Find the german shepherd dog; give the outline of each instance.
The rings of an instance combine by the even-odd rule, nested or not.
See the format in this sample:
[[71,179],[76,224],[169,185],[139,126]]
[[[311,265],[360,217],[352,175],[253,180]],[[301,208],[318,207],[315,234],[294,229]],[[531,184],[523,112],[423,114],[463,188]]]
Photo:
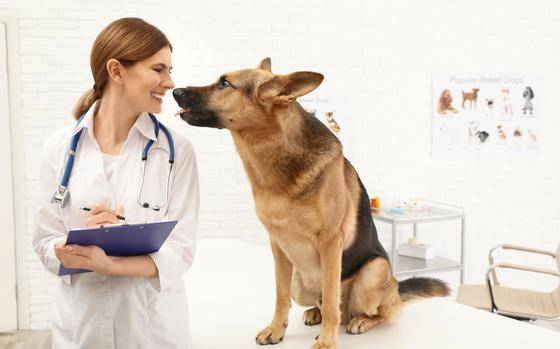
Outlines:
[[282,340],[286,331],[291,300],[311,308],[305,311],[303,318],[306,325],[322,324],[312,348],[335,348],[339,324],[345,324],[347,333],[360,334],[389,319],[400,309],[402,301],[418,297],[446,296],[449,292],[447,285],[440,280],[427,278],[413,278],[399,283],[393,276],[387,253],[379,241],[372,217],[369,197],[353,166],[344,158],[340,141],[323,123],[303,109],[295,99],[312,91],[324,80],[321,74],[313,72],[297,72],[286,75],[274,75],[271,71],[271,60],[266,58],[255,68],[223,74],[215,83],[202,87],[176,88],[172,94],[181,108],[177,114],[190,125],[204,127],[225,128],[230,131],[250,181],[257,215],[267,230],[275,265],[276,305],[272,322],[255,336],[258,344],[275,344]]

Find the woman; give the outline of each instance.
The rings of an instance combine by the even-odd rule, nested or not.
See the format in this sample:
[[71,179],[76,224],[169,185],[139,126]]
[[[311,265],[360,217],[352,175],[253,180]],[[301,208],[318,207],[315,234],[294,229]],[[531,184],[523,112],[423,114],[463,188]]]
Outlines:
[[[94,272],[60,276],[52,327],[53,348],[190,348],[187,300],[182,277],[193,261],[199,199],[196,160],[192,145],[179,135],[171,131],[175,147],[175,159],[169,182],[169,139],[161,132],[156,136],[156,121],[147,113],[161,113],[164,94],[175,86],[170,76],[172,46],[160,30],[138,18],[123,18],[108,25],[98,36],[92,48],[90,61],[94,82],[93,88],[82,96],[73,111],[78,122],[57,132],[46,141],[40,179],[38,210],[34,228],[33,247],[47,269],[57,276],[61,263],[64,267],[89,269]],[[131,257],[107,257],[103,250],[95,246],[65,245],[67,232],[73,228],[98,226],[102,224],[118,222],[121,215],[132,221],[178,220],[178,224],[159,251],[148,255]],[[71,143],[76,133],[80,133],[66,195],[60,187]],[[142,170],[141,166],[143,149],[149,141],[154,141],[147,158],[144,182],[140,193]],[[149,207],[140,206],[139,202],[149,202]],[[92,208],[88,213],[80,207]],[[163,207],[159,210],[152,209],[158,205]],[[164,195],[168,188],[169,200]],[[58,188],[57,195],[51,194]]]

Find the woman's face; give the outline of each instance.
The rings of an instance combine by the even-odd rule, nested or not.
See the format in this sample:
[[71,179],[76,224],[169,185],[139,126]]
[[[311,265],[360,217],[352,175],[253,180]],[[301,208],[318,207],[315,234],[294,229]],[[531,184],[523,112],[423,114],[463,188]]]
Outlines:
[[171,51],[169,47],[165,47],[147,59],[137,62],[131,66],[125,68],[123,72],[123,84],[125,97],[141,112],[160,113],[162,110],[163,99],[166,92],[174,87],[174,83],[170,75],[172,66],[171,63]]

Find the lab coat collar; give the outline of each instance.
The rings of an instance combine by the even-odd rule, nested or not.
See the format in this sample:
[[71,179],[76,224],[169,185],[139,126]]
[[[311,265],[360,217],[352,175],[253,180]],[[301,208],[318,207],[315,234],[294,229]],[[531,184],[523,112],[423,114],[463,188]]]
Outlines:
[[[145,137],[152,140],[156,141],[157,139],[155,132],[155,126],[148,113],[143,111],[138,117],[134,123],[133,128],[135,128]],[[81,121],[76,125],[72,134],[72,137],[83,129],[87,129],[89,134],[93,137],[93,118],[96,107],[99,100],[94,102],[94,103],[85,114]]]
[[78,123],[76,125],[72,133],[72,137],[85,128],[92,130],[93,128],[93,115],[97,105],[98,101],[98,100],[93,103],[93,104],[88,110]]
[[155,134],[155,125],[154,123],[147,112],[142,112],[139,116],[133,126],[133,128],[135,128],[143,135],[147,138],[152,140],[156,142],[157,138]]

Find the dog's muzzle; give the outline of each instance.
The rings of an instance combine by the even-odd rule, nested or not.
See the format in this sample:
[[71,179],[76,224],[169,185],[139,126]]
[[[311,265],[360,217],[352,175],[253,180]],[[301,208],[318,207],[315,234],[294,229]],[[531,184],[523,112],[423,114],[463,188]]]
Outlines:
[[220,128],[218,120],[214,114],[210,111],[205,109],[203,96],[192,87],[185,88],[177,88],[173,90],[173,97],[181,108],[180,115],[181,119],[193,126],[212,127]]
[[173,96],[177,103],[183,108],[195,109],[195,108],[199,107],[202,99],[200,93],[193,91],[188,88],[177,88],[173,90]]

